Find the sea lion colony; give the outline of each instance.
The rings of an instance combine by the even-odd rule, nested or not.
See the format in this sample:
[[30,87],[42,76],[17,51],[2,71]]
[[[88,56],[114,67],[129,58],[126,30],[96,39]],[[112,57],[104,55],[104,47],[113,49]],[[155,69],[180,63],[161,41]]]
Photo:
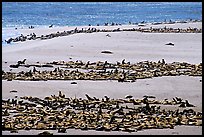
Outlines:
[[78,33],[86,33],[103,32],[111,32],[128,31],[146,32],[148,33],[202,33],[202,29],[194,28],[190,28],[190,27],[185,29],[179,28],[169,28],[165,27],[161,28],[152,28],[154,27],[146,28],[141,28],[124,29],[120,29],[120,28],[109,30],[110,29],[105,30],[107,29],[88,28],[88,29],[81,28],[83,29],[79,30],[78,31],[77,26],[74,30],[59,32],[58,30],[58,32],[45,35],[38,36],[34,33],[32,33],[29,35],[24,36],[23,34],[15,38],[10,38],[7,40],[4,41],[8,43],[8,44],[12,42],[17,42],[21,41],[22,42],[28,40],[36,40],[41,39],[39,40],[51,39],[57,37],[66,36]]
[[[148,61],[144,61],[132,64],[130,62],[126,62],[123,59],[122,62],[112,63],[99,61],[97,62],[89,62],[91,61],[83,62],[78,60],[76,61],[67,61],[69,62],[61,61],[55,61],[43,64],[25,64],[25,60],[16,62],[18,63],[10,66],[10,68],[18,70],[19,67],[27,67],[27,68],[31,67],[30,71],[8,72],[2,71],[2,79],[10,81],[13,80],[30,80],[34,81],[41,80],[116,80],[119,82],[134,82],[138,79],[150,78],[154,77],[167,76],[177,76],[181,75],[198,76],[202,76],[202,63],[198,64],[190,64],[185,62],[181,62],[166,63],[164,59],[157,61],[159,62]],[[48,68],[51,70],[39,70],[44,68]]]
[[[191,108],[196,107],[188,102],[188,101],[178,97],[176,97],[171,100],[167,99],[161,100],[156,100],[154,96],[143,96],[143,99],[135,99],[132,95],[128,95],[123,98],[115,99],[105,96],[103,98],[91,97],[87,94],[85,94],[86,98],[67,97],[60,90],[58,95],[47,96],[43,99],[35,97],[29,96],[16,97],[12,99],[8,99],[2,100],[2,131],[9,131],[12,133],[18,132],[18,130],[29,130],[33,129],[40,130],[59,130],[57,131],[65,133],[67,129],[95,130],[98,131],[113,131],[136,132],[144,129],[159,129],[168,128],[173,129],[176,125],[181,125],[202,126],[202,112],[196,112]],[[172,105],[176,106],[174,110],[166,109],[161,109],[166,105]]]

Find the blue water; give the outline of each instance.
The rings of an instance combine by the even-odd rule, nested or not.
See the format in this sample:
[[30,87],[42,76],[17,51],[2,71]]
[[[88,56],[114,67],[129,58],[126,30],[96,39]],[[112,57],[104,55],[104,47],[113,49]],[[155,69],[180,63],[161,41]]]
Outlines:
[[96,25],[96,24],[103,25],[107,22],[108,24],[113,22],[123,24],[128,24],[128,22],[136,23],[144,21],[147,22],[160,22],[165,20],[170,20],[174,21],[181,20],[187,20],[191,19],[196,20],[202,20],[202,2],[2,2],[2,15],[3,39],[5,39],[11,35],[19,34],[17,32],[4,34],[5,28],[18,27],[28,28],[28,26],[41,27],[47,26],[53,24],[56,26],[70,26],[89,25],[87,24]]

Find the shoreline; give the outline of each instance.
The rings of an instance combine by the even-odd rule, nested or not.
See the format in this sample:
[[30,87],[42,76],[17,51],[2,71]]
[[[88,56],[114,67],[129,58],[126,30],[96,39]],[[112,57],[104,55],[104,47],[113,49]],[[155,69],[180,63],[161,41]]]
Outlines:
[[90,26],[88,27],[95,26],[120,26],[133,25],[137,25],[137,26],[142,24],[151,25],[169,24],[175,24],[179,23],[183,24],[188,23],[193,23],[202,22],[202,20],[194,19],[196,20],[191,20],[187,19],[189,20],[180,20],[165,22],[166,21],[156,22],[157,21],[153,22],[129,22],[125,24],[115,23],[114,22],[110,23],[104,23],[104,25],[100,25],[98,24],[94,25],[88,24],[90,25],[86,24],[88,25],[56,25],[52,24],[48,25],[37,25],[37,27],[34,25],[24,25],[20,27],[3,27],[4,29],[8,28],[13,29],[27,29],[42,28],[47,28],[62,27],[75,27],[79,26],[77,27]]
[[[40,39],[49,39],[60,36],[66,36],[70,34],[81,33],[105,32],[110,32],[129,31],[133,31],[153,33],[201,33],[202,31],[202,21],[200,22],[196,22],[176,23],[160,23],[156,24],[152,23],[146,23],[134,25],[131,24],[127,25],[116,25],[96,26],[63,26],[47,28],[41,28],[23,29],[17,30],[17,27],[15,30],[9,29],[7,29],[7,31],[10,31],[16,34],[13,35],[17,37],[12,37],[4,39],[2,39],[3,44],[7,44],[3,42],[7,42],[8,45],[12,42],[16,42],[20,41],[23,42],[27,40],[35,40],[39,38]],[[192,27],[195,23],[196,25],[194,26],[200,26],[198,27]],[[18,35],[18,37],[17,34],[21,34],[20,36]],[[3,33],[3,38],[5,37]],[[191,30],[189,32],[188,28],[189,29]],[[43,32],[44,33],[40,33],[38,32]],[[187,26],[191,26],[191,27],[187,27]]]

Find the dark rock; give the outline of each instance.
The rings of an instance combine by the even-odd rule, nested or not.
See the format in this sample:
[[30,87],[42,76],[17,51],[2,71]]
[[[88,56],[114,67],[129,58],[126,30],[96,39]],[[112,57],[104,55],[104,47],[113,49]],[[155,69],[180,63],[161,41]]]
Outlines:
[[77,84],[77,82],[71,82],[71,84]]
[[109,54],[113,54],[113,52],[109,51],[102,51],[101,53]]

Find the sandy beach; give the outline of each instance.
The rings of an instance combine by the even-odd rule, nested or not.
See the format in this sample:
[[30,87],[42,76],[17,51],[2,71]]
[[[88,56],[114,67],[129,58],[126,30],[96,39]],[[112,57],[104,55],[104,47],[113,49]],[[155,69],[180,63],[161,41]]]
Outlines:
[[[91,61],[91,62],[102,61],[107,61],[112,63],[121,62],[124,58],[127,62],[136,63],[142,61],[154,61],[156,62],[164,58],[167,63],[178,62],[185,62],[193,64],[197,64],[202,63],[202,33],[149,33],[129,31],[123,31],[119,32],[107,32],[85,33],[74,34],[68,36],[58,37],[46,40],[33,40],[22,42],[17,42],[11,45],[2,46],[2,70],[9,72],[19,72],[23,70],[30,70],[30,68],[10,68],[9,65],[14,64],[19,60],[27,59],[25,63],[44,63],[56,61],[75,61],[80,60],[84,62]],[[137,79],[134,83],[126,82],[119,82],[111,80],[101,81],[81,80],[66,80],[31,81],[11,80],[13,81],[2,80],[2,99],[14,98],[16,96],[35,96],[41,98],[55,94],[60,90],[67,96],[85,98],[85,94],[96,97],[103,98],[105,94],[111,98],[123,98],[129,94],[136,98],[141,98],[145,95],[153,95],[160,100],[166,98],[171,99],[176,96],[180,97],[195,105],[194,110],[202,112],[202,77],[198,76],[163,76],[165,77],[160,77],[145,79]],[[111,134],[116,135],[169,135],[202,135],[202,126],[177,126],[173,129],[149,129],[131,133],[118,131],[105,132],[99,131],[85,131],[68,129],[66,134],[81,135],[86,134],[98,134],[107,135]],[[189,23],[162,24],[156,25],[148,24],[142,27],[135,25],[109,26],[77,26],[77,30],[82,28],[115,29],[119,28],[123,29],[140,28],[147,28],[151,27],[156,28],[162,28],[165,26],[171,28],[197,28],[202,29],[202,22],[193,22]],[[18,29],[19,32],[24,35],[29,35],[30,33],[34,33],[38,36],[53,33],[66,31],[76,29],[75,25],[74,27],[58,27],[48,28]],[[32,131],[20,131],[17,133],[11,133],[7,131],[3,131],[2,134],[22,135],[37,134],[41,131],[30,130]],[[114,54],[105,54],[101,52],[106,50],[110,51]],[[164,45],[169,42],[174,43],[174,46]],[[56,131],[50,131],[55,134],[63,134]],[[9,92],[12,90],[16,90],[19,92],[13,93]],[[78,84],[70,84],[74,81]],[[110,37],[106,37],[108,33]]]

